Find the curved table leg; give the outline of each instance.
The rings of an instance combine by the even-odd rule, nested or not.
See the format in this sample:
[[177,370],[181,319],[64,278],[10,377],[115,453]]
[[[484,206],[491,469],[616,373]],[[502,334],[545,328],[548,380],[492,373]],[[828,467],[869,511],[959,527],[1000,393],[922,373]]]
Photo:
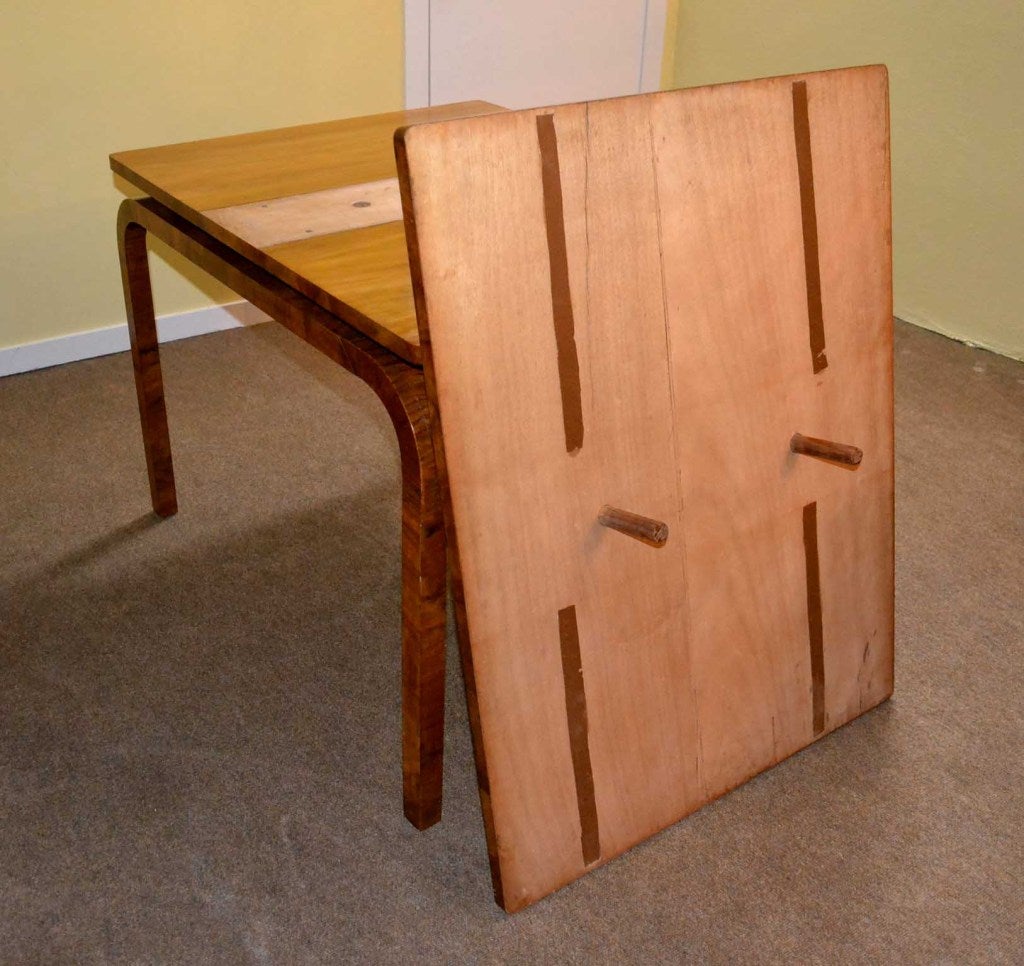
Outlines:
[[[170,458],[148,274],[138,263],[145,263],[145,232],[153,234],[368,384],[386,407],[398,437],[402,470],[402,629],[403,783],[405,816],[420,830],[437,823],[441,815],[444,734],[446,550],[442,505],[422,369],[408,363],[153,200],[128,200],[121,203],[119,222],[126,291],[133,334],[133,356],[147,446],[147,461],[170,474]],[[156,476],[158,482],[168,479],[173,500],[173,476]]]
[[161,517],[171,516],[178,510],[164,396],[157,334],[144,227],[119,219],[118,236],[120,261],[134,372],[153,509]]
[[[403,409],[408,421],[392,417],[402,450],[403,499],[402,516],[402,618],[403,768],[404,812],[411,824],[423,830],[441,819],[444,730],[446,599],[446,548],[441,496],[430,432],[422,370],[417,370],[414,404],[407,396]],[[408,446],[401,446],[403,436],[412,436]]]

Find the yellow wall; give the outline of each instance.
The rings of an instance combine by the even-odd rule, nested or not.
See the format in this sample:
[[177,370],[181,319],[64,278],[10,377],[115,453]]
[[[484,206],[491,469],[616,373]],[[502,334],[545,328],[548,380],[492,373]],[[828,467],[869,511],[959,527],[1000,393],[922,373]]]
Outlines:
[[858,64],[885,62],[890,70],[894,209],[894,261],[896,314],[904,319],[1024,359],[1024,4],[1017,0],[822,0],[801,4],[786,0],[681,0],[675,61],[675,84],[684,86]]
[[[0,239],[0,348],[124,322],[116,248],[115,215],[120,198],[106,158],[113,151],[401,108],[403,77],[402,1],[392,0],[155,0],[149,2],[61,0],[34,3],[18,0],[7,5],[0,23],[0,164],[3,170]],[[238,298],[191,269],[192,285],[156,257],[152,259],[158,313],[165,314]]]

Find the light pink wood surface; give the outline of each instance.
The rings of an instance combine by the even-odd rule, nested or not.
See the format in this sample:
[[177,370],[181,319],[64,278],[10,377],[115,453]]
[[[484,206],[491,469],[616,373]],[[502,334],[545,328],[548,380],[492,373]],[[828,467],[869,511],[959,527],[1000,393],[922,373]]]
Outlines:
[[[429,385],[440,414],[479,715],[476,737],[489,790],[485,802],[499,902],[514,911],[614,856],[888,697],[892,690],[893,612],[891,289],[887,80],[884,68],[870,67],[474,118],[406,129],[399,152]],[[582,446],[567,452],[564,333],[557,339],[558,238],[563,236],[582,409]],[[605,504],[667,523],[669,539],[657,549],[597,523]],[[794,432],[862,448],[862,464],[850,469],[789,451]],[[574,709],[559,615],[571,606],[577,620],[586,717]],[[800,190],[794,105],[802,82],[807,95],[814,199]],[[808,254],[819,269],[826,366],[816,373],[812,364]],[[580,780],[581,741],[590,767],[600,855],[588,862],[586,784]],[[544,114],[553,115],[561,209],[552,206],[550,156],[545,175]],[[814,503],[813,555],[804,533],[810,505]],[[814,667],[815,610],[820,614],[817,676]],[[808,213],[817,232],[815,252],[808,241]]]

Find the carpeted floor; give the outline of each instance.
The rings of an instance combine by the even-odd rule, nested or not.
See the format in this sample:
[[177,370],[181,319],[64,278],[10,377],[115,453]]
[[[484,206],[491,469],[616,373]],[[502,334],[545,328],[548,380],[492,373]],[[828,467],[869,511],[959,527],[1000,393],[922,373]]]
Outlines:
[[1024,947],[1024,365],[906,326],[897,328],[897,691],[891,702],[515,918],[493,905],[457,660],[450,660],[445,816],[440,826],[419,834],[402,819],[399,756],[398,455],[386,414],[366,388],[276,326],[267,325],[169,344],[163,352],[181,512],[165,523],[151,517],[128,357],[114,356],[0,380],[0,954],[1,963],[761,963],[1022,963]]

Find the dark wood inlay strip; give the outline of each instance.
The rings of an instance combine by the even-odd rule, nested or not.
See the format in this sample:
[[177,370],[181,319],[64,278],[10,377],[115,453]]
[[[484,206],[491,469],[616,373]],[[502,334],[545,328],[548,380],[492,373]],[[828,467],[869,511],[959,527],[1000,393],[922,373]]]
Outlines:
[[818,234],[816,215],[807,90],[806,81],[795,81],[792,85],[794,128],[801,208],[810,345],[813,372],[817,373],[827,367],[820,274]]
[[822,734],[825,727],[823,635],[819,556],[818,547],[816,501],[803,507],[803,536],[806,566],[807,602],[812,686],[812,722],[814,735]]
[[586,700],[575,605],[571,605],[558,611],[560,644],[569,737],[581,831],[581,844],[584,863],[589,866],[600,858],[599,829],[589,745]]
[[574,329],[574,318],[570,292],[562,193],[557,140],[553,114],[540,114],[536,119],[541,162],[542,187],[548,248],[553,315],[562,405],[566,450],[571,453],[581,449],[584,434],[579,364]]

